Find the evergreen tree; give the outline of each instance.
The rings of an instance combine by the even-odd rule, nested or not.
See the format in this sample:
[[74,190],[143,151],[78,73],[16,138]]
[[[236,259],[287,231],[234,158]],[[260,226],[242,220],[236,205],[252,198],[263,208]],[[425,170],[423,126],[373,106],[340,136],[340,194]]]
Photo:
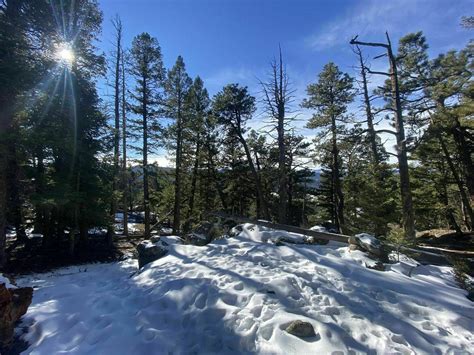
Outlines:
[[261,180],[252,158],[251,153],[244,135],[246,131],[245,124],[252,116],[255,111],[255,98],[249,94],[246,87],[241,87],[237,84],[229,84],[222,89],[214,98],[213,103],[213,111],[219,119],[219,121],[226,131],[228,137],[235,137],[243,148],[247,159],[247,163],[249,167],[255,183],[258,203],[260,208],[257,211],[257,216],[261,216],[266,219],[270,219],[267,206],[263,191]]
[[142,147],[138,149],[142,155],[143,181],[143,202],[145,214],[145,237],[150,237],[150,205],[148,156],[156,147],[159,137],[160,125],[158,121],[162,99],[162,90],[165,73],[163,66],[161,50],[157,40],[146,33],[142,33],[134,38],[130,54],[131,58],[130,73],[137,83],[131,95],[136,104],[131,105],[132,112],[140,117],[132,121],[133,126],[131,127],[139,136],[142,143]]
[[169,70],[165,85],[166,95],[166,107],[168,116],[175,120],[175,124],[172,128],[172,135],[175,139],[176,143],[175,158],[175,194],[173,214],[173,233],[179,233],[181,226],[181,215],[182,193],[182,176],[183,152],[183,135],[185,128],[185,122],[186,111],[185,102],[191,86],[192,80],[186,72],[185,65],[182,57],[178,56],[175,64],[171,70]]
[[302,106],[306,108],[316,109],[316,112],[307,124],[307,128],[321,129],[321,137],[326,135],[330,136],[331,154],[332,159],[330,164],[331,180],[331,201],[334,205],[333,222],[339,231],[344,231],[344,198],[342,190],[341,175],[342,163],[339,154],[338,141],[344,127],[340,125],[346,122],[346,118],[347,105],[354,99],[353,80],[348,74],[342,73],[334,63],[327,63],[319,75],[317,83],[309,85],[307,89],[308,98],[303,100]]
[[193,144],[194,148],[191,154],[194,161],[193,164],[191,176],[191,185],[189,193],[189,200],[187,218],[185,219],[190,219],[193,215],[199,173],[204,158],[203,153],[203,144],[205,132],[205,123],[206,117],[209,113],[209,109],[210,101],[208,93],[204,86],[202,79],[199,76],[195,78],[187,96],[186,104],[187,120],[187,130],[189,131],[188,138],[189,142]]

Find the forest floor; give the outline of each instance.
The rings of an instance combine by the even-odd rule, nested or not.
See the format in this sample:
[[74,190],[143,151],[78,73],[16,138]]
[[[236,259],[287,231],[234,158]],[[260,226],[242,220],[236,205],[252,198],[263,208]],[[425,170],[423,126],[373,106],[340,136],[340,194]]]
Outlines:
[[[51,271],[57,268],[74,265],[86,264],[96,262],[107,262],[120,261],[131,254],[135,253],[137,244],[144,239],[142,236],[133,236],[129,238],[120,235],[114,237],[113,248],[106,246],[105,236],[89,236],[88,244],[86,248],[78,248],[76,254],[72,256],[68,254],[67,239],[62,242],[56,242],[54,248],[46,249],[41,246],[41,238],[33,239],[27,247],[23,245],[13,247],[10,253],[10,257],[9,262],[4,269],[5,274],[14,276]],[[13,245],[15,239],[7,240],[7,249]]]
[[[452,267],[420,265],[405,257],[400,263],[386,264],[386,272],[366,268],[375,262],[359,251],[350,251],[346,245],[331,242],[327,245],[289,244],[274,243],[283,232],[247,224],[238,236],[215,241],[204,247],[176,244],[176,238],[166,237],[169,247],[166,256],[138,270],[136,259],[130,258],[117,262],[72,266],[45,273],[31,274],[17,279],[18,285],[35,287],[33,302],[20,327],[21,337],[29,345],[24,354],[41,354],[66,353],[81,354],[109,354],[270,353],[284,354],[323,353],[418,353],[422,354],[469,353],[474,346],[474,308],[454,279]],[[294,320],[307,321],[314,327],[315,336],[303,339],[285,332],[286,326]]]

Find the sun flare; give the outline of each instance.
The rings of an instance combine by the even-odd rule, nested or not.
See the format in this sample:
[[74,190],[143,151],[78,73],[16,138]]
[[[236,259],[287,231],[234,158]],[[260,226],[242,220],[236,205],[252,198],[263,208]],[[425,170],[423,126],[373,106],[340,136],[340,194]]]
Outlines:
[[63,44],[57,49],[56,56],[58,60],[59,61],[66,64],[71,65],[75,58],[74,52],[71,47],[67,44]]

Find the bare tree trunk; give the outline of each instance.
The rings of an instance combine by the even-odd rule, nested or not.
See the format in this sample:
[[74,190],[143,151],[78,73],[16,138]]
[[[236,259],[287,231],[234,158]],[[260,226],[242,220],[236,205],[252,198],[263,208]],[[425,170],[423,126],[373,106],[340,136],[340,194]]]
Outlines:
[[339,157],[339,150],[337,144],[337,128],[336,121],[335,117],[332,117],[332,158],[333,158],[331,171],[332,177],[333,190],[335,209],[335,225],[338,232],[343,232],[345,228],[344,209],[344,196],[342,190],[342,185],[340,180]]
[[290,119],[286,117],[288,106],[292,100],[292,92],[289,88],[289,82],[287,74],[283,64],[282,53],[281,48],[279,48],[279,61],[274,61],[271,65],[272,73],[268,82],[261,82],[264,94],[264,102],[267,112],[276,123],[278,151],[278,192],[279,196],[278,203],[278,222],[283,224],[287,223],[288,215],[288,170],[286,162],[286,150],[287,150],[285,138],[285,123]]
[[119,160],[120,152],[119,154],[120,138],[120,74],[121,50],[122,27],[120,18],[116,17],[112,22],[116,32],[115,59],[114,88],[114,162],[112,188],[112,198],[110,216],[111,214],[111,225],[108,226],[107,241],[108,246],[111,247],[113,241],[115,216],[117,209],[116,193],[118,189],[119,175]]
[[377,145],[377,135],[375,131],[373,119],[373,115],[371,105],[367,82],[367,69],[365,66],[361,50],[357,45],[357,49],[356,53],[358,54],[360,64],[363,92],[364,100],[367,122],[367,131],[374,164],[377,167],[380,163],[380,156],[378,152]]
[[175,178],[175,192],[174,207],[173,230],[173,234],[177,234],[180,230],[181,218],[181,180],[182,148],[182,128],[181,105],[181,98],[178,98],[177,117],[177,142],[176,155]]
[[409,239],[415,239],[415,233],[414,216],[410,181],[406,142],[400,97],[399,87],[396,63],[395,57],[394,57],[388,34],[387,33],[388,49],[388,53],[390,64],[390,76],[392,91],[392,102],[394,103],[395,117],[395,125],[396,131],[397,149],[399,165],[400,184],[403,210],[403,224],[406,236]]
[[396,61],[392,48],[388,33],[386,33],[387,43],[378,43],[357,41],[357,36],[350,41],[351,44],[367,46],[380,47],[385,48],[389,60],[390,70],[388,74],[384,73],[390,77],[391,85],[391,94],[392,108],[395,114],[395,123],[397,147],[397,153],[399,169],[401,198],[402,202],[402,216],[405,235],[407,239],[415,239],[415,229],[412,196],[410,183],[408,162],[406,142],[402,109],[401,103]]
[[260,210],[261,214],[264,219],[269,220],[270,218],[266,202],[264,198],[263,191],[259,174],[258,174],[252,159],[251,154],[246,141],[240,132],[238,137],[240,141],[243,146],[248,162],[250,169],[255,181],[257,193],[257,198],[260,203]]
[[148,168],[148,139],[147,104],[147,83],[144,77],[143,79],[143,91],[144,95],[142,107],[143,131],[143,163],[142,161],[143,169],[143,190],[144,195],[145,229],[144,234],[145,238],[150,238],[150,218],[149,195]]
[[122,160],[122,167],[123,189],[123,234],[128,237],[128,197],[129,191],[128,191],[127,156],[127,132],[126,101],[126,79],[125,64],[124,53],[122,50],[122,92],[121,90],[122,98]]
[[196,143],[195,158],[193,170],[192,175],[191,188],[188,209],[188,213],[187,217],[188,221],[189,219],[192,215],[194,207],[194,202],[196,190],[197,179],[199,164],[200,144],[201,146],[200,139],[200,135],[198,134],[196,138]]

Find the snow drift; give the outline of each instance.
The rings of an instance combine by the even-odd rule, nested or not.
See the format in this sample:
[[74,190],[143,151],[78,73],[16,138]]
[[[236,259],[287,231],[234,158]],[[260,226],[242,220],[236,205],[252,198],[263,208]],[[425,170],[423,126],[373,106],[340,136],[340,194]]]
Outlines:
[[[287,244],[278,246],[271,242],[281,232],[247,224],[237,237],[215,241],[204,247],[169,243],[167,255],[137,271],[137,261],[130,259],[120,263],[91,265],[62,269],[52,273],[35,275],[18,280],[21,284],[35,286],[34,300],[23,323],[31,325],[24,339],[31,344],[25,353],[46,354],[66,352],[76,354],[111,354],[268,353],[285,354],[322,353],[416,353],[423,354],[469,352],[473,347],[473,307],[462,289],[458,288],[448,267],[417,266],[409,277],[396,267],[384,273],[364,267],[369,260],[360,251],[350,252],[346,246],[332,242],[327,245]],[[312,338],[301,339],[284,331],[286,326],[295,319],[312,323],[316,334]]]

